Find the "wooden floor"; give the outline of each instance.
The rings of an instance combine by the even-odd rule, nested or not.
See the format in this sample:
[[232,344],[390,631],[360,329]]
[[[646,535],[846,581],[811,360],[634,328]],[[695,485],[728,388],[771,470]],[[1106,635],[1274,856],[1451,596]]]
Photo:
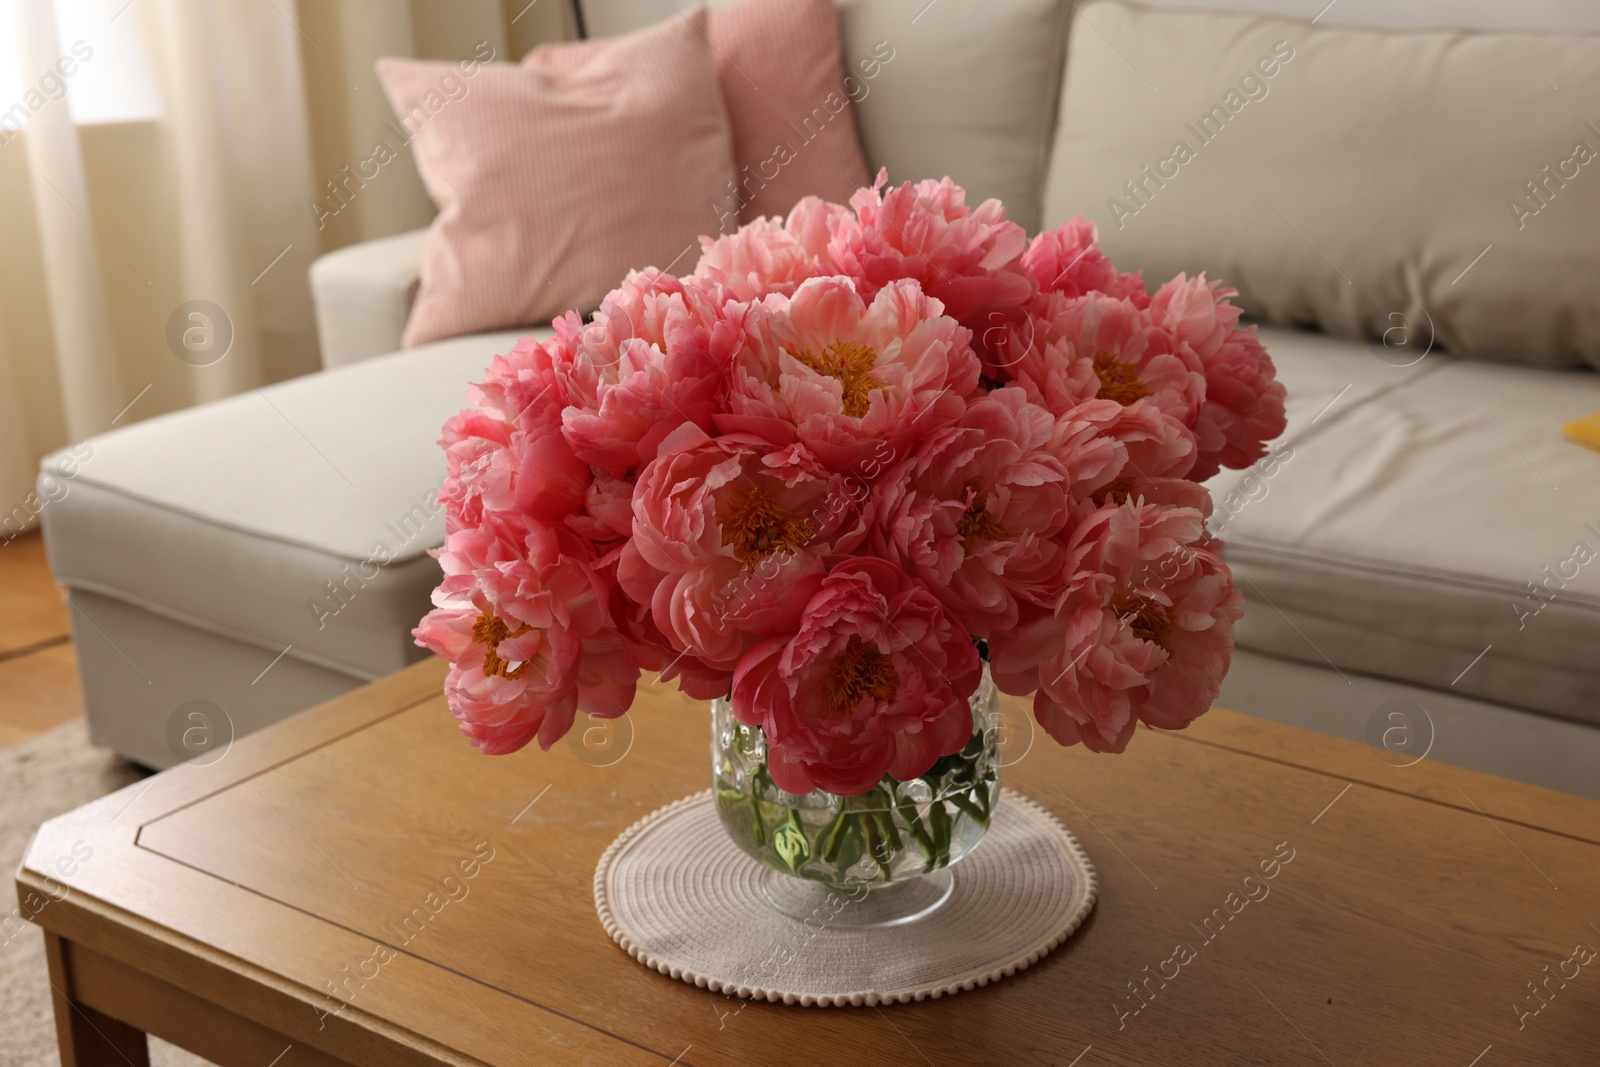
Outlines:
[[0,746],[12,744],[46,731],[84,714],[69,626],[69,609],[50,574],[40,536],[35,532],[0,545]]

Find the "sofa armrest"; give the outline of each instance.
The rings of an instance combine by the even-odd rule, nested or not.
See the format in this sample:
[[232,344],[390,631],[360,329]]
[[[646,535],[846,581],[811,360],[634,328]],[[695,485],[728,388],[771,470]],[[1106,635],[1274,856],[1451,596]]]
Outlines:
[[427,232],[426,228],[353,245],[324,255],[313,261],[310,273],[323,366],[327,369],[399,350],[408,312],[417,292],[421,254]]

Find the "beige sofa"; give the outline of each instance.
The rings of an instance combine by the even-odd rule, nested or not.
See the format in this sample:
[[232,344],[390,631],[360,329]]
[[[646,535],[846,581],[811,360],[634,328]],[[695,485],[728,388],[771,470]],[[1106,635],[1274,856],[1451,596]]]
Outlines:
[[[840,0],[846,59],[887,40],[895,54],[856,107],[869,164],[900,178],[950,173],[976,198],[1001,196],[1030,231],[1084,212],[1119,265],[1162,277],[1203,268],[1237,285],[1290,392],[1290,430],[1268,462],[1215,479],[1219,528],[1248,605],[1223,705],[1388,746],[1374,754],[1395,765],[1425,755],[1600,798],[1600,563],[1578,563],[1580,543],[1600,554],[1600,457],[1559,437],[1560,422],[1600,408],[1600,350],[1600,244],[1600,163],[1547,188],[1546,214],[1509,231],[1504,200],[1566,158],[1584,131],[1577,92],[1542,98],[1540,78],[1595,79],[1600,40],[1569,35],[1517,36],[1511,26],[1600,31],[1600,14],[1555,1],[1522,4],[1487,29],[1471,4],[1408,5],[1409,17],[1476,28],[1448,34],[1338,29],[1333,19],[1392,20],[1389,6],[1342,0],[1312,26],[1318,3],[1255,3],[1303,16],[1288,22],[1046,0],[975,4]],[[408,637],[438,573],[424,550],[440,542],[438,429],[489,357],[527,329],[396,351],[417,278],[422,231],[342,249],[312,267],[326,372],[105,434],[44,520],[51,560],[70,592],[93,738],[154,767],[191,755],[196,712],[220,733],[243,733],[419,658]],[[649,2],[585,5],[591,31],[620,31],[658,15]],[[1257,62],[1291,41],[1271,76]]]

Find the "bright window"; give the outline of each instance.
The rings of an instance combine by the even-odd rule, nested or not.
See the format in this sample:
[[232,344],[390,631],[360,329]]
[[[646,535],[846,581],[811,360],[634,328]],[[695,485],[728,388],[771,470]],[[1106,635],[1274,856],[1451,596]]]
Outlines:
[[[145,121],[161,116],[160,97],[136,0],[24,0],[0,4],[0,132],[21,129],[40,109],[65,103],[74,122],[82,125]],[[27,21],[28,13],[42,8],[54,12],[54,48],[35,54]]]

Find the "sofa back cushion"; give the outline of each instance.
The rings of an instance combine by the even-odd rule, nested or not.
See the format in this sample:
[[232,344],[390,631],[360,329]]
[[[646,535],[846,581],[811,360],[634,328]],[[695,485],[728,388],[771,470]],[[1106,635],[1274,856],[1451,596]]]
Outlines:
[[1147,6],[1177,8],[1200,8],[1263,12],[1302,20],[1313,19],[1318,23],[1396,27],[1433,28],[1458,26],[1479,29],[1491,24],[1505,30],[1600,30],[1600,6],[1589,0],[1400,0],[1269,0],[1144,0]]
[[398,116],[413,134],[411,143],[424,184],[439,209],[423,248],[420,288],[403,336],[406,348],[458,335],[543,322],[570,309],[589,311],[632,269],[651,265],[688,270],[699,235],[715,228],[707,206],[724,194],[732,176],[730,130],[706,38],[703,8],[653,28],[609,41],[548,45],[532,51],[522,65],[483,63],[469,72],[456,64],[380,59],[377,70]]
[[1054,126],[1070,8],[1060,0],[994,0],[929,3],[925,0],[839,0],[847,65],[876,56],[882,63],[875,79],[863,82],[856,113],[870,169],[887,167],[891,183],[948,176],[966,189],[971,204],[998,197],[1006,206],[1007,216],[1033,234],[1040,228],[1042,184]]
[[[949,176],[967,189],[969,204],[996,197],[1005,203],[1008,216],[1033,234],[1040,226],[1042,184],[1054,127],[1070,8],[1069,0],[838,0],[846,95],[852,101],[869,172],[886,167],[891,183]],[[593,35],[623,32],[660,19],[681,17],[676,10],[688,6],[673,0],[582,0],[587,29]],[[728,0],[711,0],[714,15],[721,16]],[[850,192],[847,188],[827,196],[843,202]]]
[[717,213],[707,221],[707,232],[730,231],[739,223],[771,215],[784,216],[802,198],[811,194],[840,202],[868,180],[851,103],[858,80],[841,70],[841,47],[837,15],[831,0],[747,0],[708,14],[707,31],[731,126],[736,186],[721,198]]
[[1103,245],[1119,266],[1155,277],[1203,270],[1241,289],[1240,304],[1257,319],[1410,345],[1419,354],[1429,340],[1460,354],[1552,365],[1600,364],[1600,253],[1600,36],[1470,30],[1396,30],[1339,26],[1264,15],[1158,8],[1101,0],[1083,4],[1069,44],[1065,84],[1045,196],[1044,224],[1051,227],[1080,213],[1099,224]]

